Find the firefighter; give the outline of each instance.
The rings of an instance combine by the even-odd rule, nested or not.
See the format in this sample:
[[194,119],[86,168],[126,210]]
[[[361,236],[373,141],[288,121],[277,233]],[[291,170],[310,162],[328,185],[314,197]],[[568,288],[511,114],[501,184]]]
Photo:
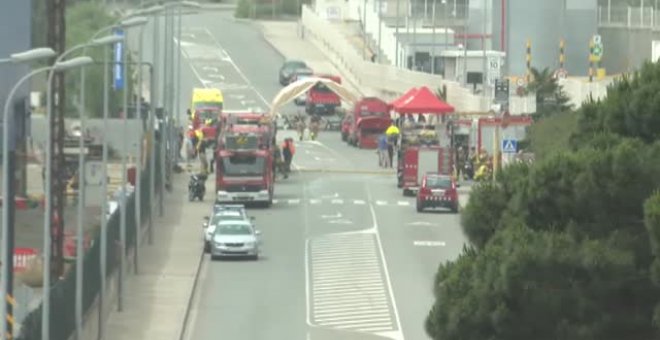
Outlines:
[[293,138],[286,138],[282,146],[282,155],[284,159],[284,178],[287,179],[290,172],[292,160],[295,153],[295,147],[293,143]]
[[393,160],[394,150],[398,143],[400,132],[399,128],[395,125],[393,120],[390,125],[386,131],[386,135],[388,140],[388,150],[389,167],[392,168],[393,166]]

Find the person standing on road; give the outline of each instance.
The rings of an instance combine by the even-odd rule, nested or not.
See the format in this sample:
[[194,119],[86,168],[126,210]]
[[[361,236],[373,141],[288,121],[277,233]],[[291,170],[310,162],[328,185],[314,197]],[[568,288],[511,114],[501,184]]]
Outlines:
[[389,146],[388,142],[387,137],[384,133],[379,137],[378,142],[378,150],[379,162],[379,166],[383,168],[389,167],[388,158],[388,154]]
[[389,167],[391,168],[393,165],[393,160],[394,150],[398,143],[400,132],[399,128],[392,121],[391,124],[386,131],[386,134],[388,142],[388,151]]
[[282,146],[282,155],[284,159],[284,165],[285,169],[284,176],[285,179],[288,178],[288,174],[290,173],[291,167],[292,159],[295,153],[295,148],[293,144],[293,139],[291,138],[286,138]]

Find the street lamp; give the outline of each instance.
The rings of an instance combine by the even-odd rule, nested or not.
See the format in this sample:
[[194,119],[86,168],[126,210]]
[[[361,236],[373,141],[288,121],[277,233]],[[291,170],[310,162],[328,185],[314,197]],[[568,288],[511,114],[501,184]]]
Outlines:
[[55,56],[56,52],[51,48],[46,47],[42,47],[29,50],[22,52],[11,54],[9,58],[0,59],[0,64],[5,63],[21,63],[28,62],[36,60],[45,59]]
[[[51,200],[52,188],[52,129],[47,129],[46,163],[45,178],[46,182],[45,187],[45,199],[44,232],[44,265],[43,270],[44,280],[43,291],[42,336],[44,340],[49,339],[50,325],[50,295],[51,273],[51,250],[52,204]],[[123,40],[123,36],[113,35],[95,39],[87,43],[77,45],[64,52],[56,59],[55,64],[60,63],[67,56],[74,52],[93,46],[98,46],[115,43]],[[47,122],[50,122],[52,118],[52,83],[55,72],[51,69],[48,74],[47,87]],[[91,58],[87,57],[87,59],[81,59],[75,58],[68,62],[76,61],[74,67],[78,67],[94,62]],[[60,64],[69,65],[66,61]],[[63,233],[57,236],[63,238]]]
[[[10,147],[9,136],[10,127],[14,125],[13,121],[14,115],[9,116],[9,108],[15,93],[25,81],[36,74],[45,70],[44,67],[31,72],[19,79],[15,86],[11,89],[5,102],[3,120],[3,166],[2,181],[3,185],[2,194],[3,199],[2,210],[2,263],[9,264],[13,262],[13,238],[14,240],[13,225],[10,231],[10,209],[15,209],[14,204],[14,200],[13,179],[11,183],[9,178],[14,176],[14,166],[10,167],[9,150]],[[54,50],[50,48],[37,48],[26,51],[12,54],[9,59],[3,59],[13,63],[22,63],[50,58],[56,55]],[[13,280],[12,269],[10,265],[5,265],[2,269],[2,296],[10,296],[13,292]],[[8,309],[7,303],[2,302],[0,308],[1,321],[0,334],[6,334],[7,328],[6,318]]]

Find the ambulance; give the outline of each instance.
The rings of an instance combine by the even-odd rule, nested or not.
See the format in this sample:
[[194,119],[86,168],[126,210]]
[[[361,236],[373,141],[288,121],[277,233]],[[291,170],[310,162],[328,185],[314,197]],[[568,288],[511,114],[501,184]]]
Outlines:
[[195,130],[202,124],[209,120],[218,121],[223,109],[224,99],[221,90],[210,88],[194,88],[193,90],[191,107],[189,111],[190,119]]

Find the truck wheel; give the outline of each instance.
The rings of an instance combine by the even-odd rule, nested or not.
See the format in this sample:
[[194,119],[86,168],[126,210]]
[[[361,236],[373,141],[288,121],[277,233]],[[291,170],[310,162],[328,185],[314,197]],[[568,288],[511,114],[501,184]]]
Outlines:
[[424,211],[424,207],[423,203],[422,203],[418,201],[416,204],[416,208],[417,212],[422,212]]
[[348,138],[347,134],[342,132],[341,136],[341,140],[345,142],[346,142]]

